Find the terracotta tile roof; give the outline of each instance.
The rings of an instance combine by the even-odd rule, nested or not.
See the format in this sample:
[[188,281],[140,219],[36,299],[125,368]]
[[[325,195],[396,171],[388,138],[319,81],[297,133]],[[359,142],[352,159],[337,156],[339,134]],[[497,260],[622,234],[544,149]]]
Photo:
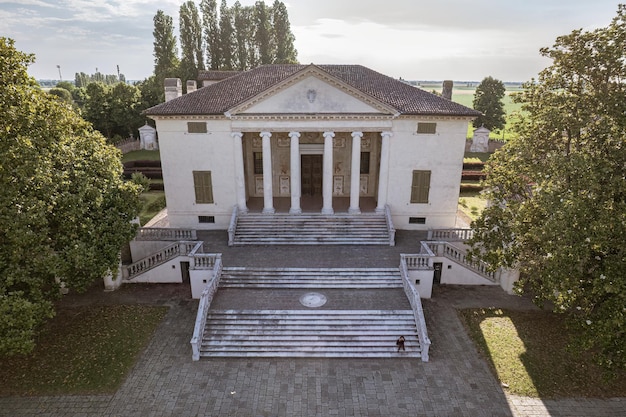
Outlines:
[[206,81],[204,80],[213,81],[220,81],[233,76],[241,73],[243,71],[237,71],[231,70],[227,71],[217,70],[200,70],[197,77],[198,81]]
[[[307,68],[310,65],[286,64],[261,66],[228,78],[220,82],[145,110],[146,115],[213,115],[222,114],[270,88],[274,85]],[[359,65],[318,65],[317,67],[363,93],[397,110],[398,113],[407,115],[480,116],[479,112],[443,98]]]

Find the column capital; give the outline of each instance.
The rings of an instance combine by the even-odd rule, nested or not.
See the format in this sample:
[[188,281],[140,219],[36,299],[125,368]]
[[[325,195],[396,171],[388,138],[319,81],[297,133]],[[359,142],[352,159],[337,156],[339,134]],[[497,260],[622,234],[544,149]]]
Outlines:
[[386,138],[384,137],[389,137],[393,136],[393,132],[389,131],[384,131],[382,132],[381,133],[381,137]]
[[236,139],[241,139],[243,137],[243,133],[241,132],[231,132],[231,136]]
[[293,139],[294,138],[300,138],[301,135],[300,132],[294,131],[292,131],[288,133],[289,137]]
[[355,131],[351,133],[351,134],[353,138],[358,138],[356,137],[362,138],[363,136],[363,132],[359,131]]
[[260,132],[259,136],[263,138],[268,137],[268,138],[272,136],[271,132],[267,131],[263,131],[261,132]]
[[325,138],[334,138],[335,134],[334,132],[330,131],[325,131],[327,132],[323,132],[324,139]]

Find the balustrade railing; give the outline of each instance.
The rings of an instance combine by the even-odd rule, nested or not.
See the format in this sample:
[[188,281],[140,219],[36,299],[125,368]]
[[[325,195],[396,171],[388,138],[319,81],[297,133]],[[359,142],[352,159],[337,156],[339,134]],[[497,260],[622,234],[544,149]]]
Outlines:
[[[422,361],[427,362],[429,359],[429,350],[431,343],[428,334],[421,300],[418,290],[410,284],[408,269],[405,256],[401,254],[400,269],[404,290],[413,311],[421,350],[421,355]],[[406,255],[410,257],[415,255]]]
[[[192,359],[195,361],[199,360],[200,356],[200,348],[203,338],[208,313],[213,298],[218,288],[222,270],[221,254],[211,254],[214,258],[213,275],[207,284],[200,297],[193,336],[190,341],[192,348]],[[210,254],[201,254],[205,256]]]
[[491,270],[491,266],[486,262],[479,260],[468,260],[466,251],[456,247],[447,242],[441,242],[430,241],[425,242],[436,256],[443,256],[458,263],[489,280],[493,282],[498,282],[499,274]]
[[473,229],[465,228],[453,228],[449,229],[429,229],[427,240],[446,241],[467,241],[473,237]]
[[395,246],[395,229],[393,225],[390,209],[389,205],[385,205],[385,218],[386,220],[389,233],[389,240],[390,246]]
[[433,269],[432,262],[432,256],[421,254],[401,254],[401,257],[405,263],[408,270],[426,270]]
[[160,250],[130,265],[128,265],[122,268],[123,280],[131,280],[136,276],[160,265],[179,256],[184,256],[191,252],[198,244],[202,245],[203,242],[191,241],[180,241],[171,244]]
[[233,246],[234,242],[237,222],[238,214],[238,207],[239,206],[235,205],[232,212],[228,230],[228,244],[229,246]]
[[142,241],[166,241],[197,240],[196,230],[192,229],[159,228],[158,228],[140,228],[135,239]]

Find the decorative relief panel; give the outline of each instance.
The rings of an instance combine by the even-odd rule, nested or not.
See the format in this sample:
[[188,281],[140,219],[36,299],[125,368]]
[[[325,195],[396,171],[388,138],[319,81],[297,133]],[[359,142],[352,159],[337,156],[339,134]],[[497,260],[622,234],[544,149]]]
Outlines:
[[278,147],[282,148],[286,148],[290,147],[290,139],[291,138],[279,136],[281,137],[278,137]]
[[288,176],[280,176],[279,181],[279,185],[280,195],[289,195],[290,193],[290,177]]
[[262,148],[262,138],[258,137],[253,137],[252,142],[252,147],[255,148]]
[[366,195],[368,192],[368,187],[369,177],[364,175],[362,176],[360,176],[360,194],[362,195]]
[[371,145],[371,138],[369,137],[363,137],[361,140],[361,150],[369,150]]
[[341,137],[337,137],[333,138],[333,144],[334,148],[344,148],[345,146],[345,138]]
[[337,196],[342,195],[343,195],[343,183],[344,177],[342,176],[334,176],[333,179],[333,195]]
[[256,195],[263,195],[264,191],[263,182],[263,177],[261,176],[256,176],[255,179],[255,191]]

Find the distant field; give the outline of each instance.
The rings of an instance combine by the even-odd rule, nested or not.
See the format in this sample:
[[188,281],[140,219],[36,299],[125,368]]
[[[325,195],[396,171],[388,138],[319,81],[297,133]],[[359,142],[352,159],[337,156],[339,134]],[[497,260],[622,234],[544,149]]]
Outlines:
[[[473,109],[473,101],[475,92],[478,82],[455,83],[452,95],[452,101]],[[521,105],[513,102],[512,95],[522,91],[522,86],[518,83],[505,83],[506,91],[503,101],[505,111],[508,117],[521,109]],[[419,87],[429,92],[434,92],[441,93],[442,87],[442,82],[420,82]],[[498,134],[493,131],[490,138],[505,139],[509,137],[510,129],[510,122],[508,121],[503,131]],[[468,129],[468,137],[472,136],[473,128]]]

